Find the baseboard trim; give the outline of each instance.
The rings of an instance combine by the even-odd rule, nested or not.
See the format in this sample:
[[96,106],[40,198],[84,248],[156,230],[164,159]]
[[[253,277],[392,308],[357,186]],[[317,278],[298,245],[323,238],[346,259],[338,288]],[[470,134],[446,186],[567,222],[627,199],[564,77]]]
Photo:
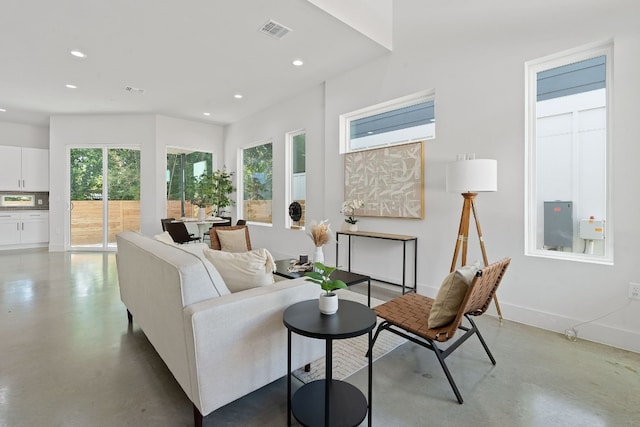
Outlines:
[[[566,330],[574,325],[583,323],[586,319],[577,319],[552,313],[536,310],[502,301],[498,295],[501,311],[504,319],[558,333],[564,335]],[[616,328],[593,321],[576,327],[578,334],[577,338],[634,352],[640,353],[640,333],[629,330]],[[434,299],[437,294],[438,288],[419,284],[420,293]],[[494,304],[490,305],[487,314],[498,317]]]
[[[544,312],[528,308],[507,303],[500,301],[501,310],[504,318],[513,321],[564,335],[565,331],[574,325],[583,323],[586,320],[572,318],[552,313]],[[640,333],[628,330],[616,328],[593,321],[588,323],[583,324],[576,328],[578,335],[578,339],[585,340],[618,348],[629,351],[640,353]],[[494,306],[492,304],[490,314],[497,316]]]

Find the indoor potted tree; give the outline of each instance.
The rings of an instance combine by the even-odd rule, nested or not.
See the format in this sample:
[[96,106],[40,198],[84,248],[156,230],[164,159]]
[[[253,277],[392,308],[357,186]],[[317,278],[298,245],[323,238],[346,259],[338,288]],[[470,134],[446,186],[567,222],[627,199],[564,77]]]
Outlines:
[[233,199],[228,196],[236,190],[232,182],[232,178],[233,172],[227,172],[225,167],[221,170],[216,170],[211,176],[211,184],[213,205],[214,205],[216,211],[216,215],[220,216],[223,209],[235,205],[235,203]]
[[314,262],[314,271],[305,273],[306,280],[320,285],[324,292],[319,295],[319,308],[321,313],[328,315],[336,313],[338,309],[338,296],[334,291],[338,289],[346,289],[347,285],[342,280],[336,279],[332,280],[330,276],[337,269],[334,267],[325,266],[322,262]]
[[233,173],[223,170],[217,170],[211,173],[201,175],[195,179],[194,192],[195,196],[192,203],[200,207],[203,213],[206,206],[212,206],[212,215],[220,215],[221,211],[226,207],[235,205],[235,202],[228,196],[235,191],[231,178]]

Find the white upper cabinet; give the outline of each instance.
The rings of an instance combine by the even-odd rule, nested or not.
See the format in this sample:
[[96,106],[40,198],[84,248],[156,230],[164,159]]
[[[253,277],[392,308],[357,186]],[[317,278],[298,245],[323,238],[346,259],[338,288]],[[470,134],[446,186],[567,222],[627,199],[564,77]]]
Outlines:
[[30,191],[49,191],[49,150],[45,149],[31,148],[22,148],[22,172],[23,190]]
[[0,191],[18,191],[22,189],[22,173],[21,158],[22,148],[20,147],[6,146],[0,146]]
[[7,146],[0,146],[0,191],[49,191],[49,150],[45,149]]

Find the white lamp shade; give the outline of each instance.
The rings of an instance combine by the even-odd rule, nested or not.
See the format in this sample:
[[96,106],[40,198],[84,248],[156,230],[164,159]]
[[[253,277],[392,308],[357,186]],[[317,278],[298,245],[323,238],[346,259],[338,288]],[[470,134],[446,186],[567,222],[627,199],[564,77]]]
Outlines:
[[460,160],[448,163],[446,170],[446,190],[449,192],[468,193],[487,192],[493,192],[497,191],[497,161],[492,159],[474,159],[470,160]]

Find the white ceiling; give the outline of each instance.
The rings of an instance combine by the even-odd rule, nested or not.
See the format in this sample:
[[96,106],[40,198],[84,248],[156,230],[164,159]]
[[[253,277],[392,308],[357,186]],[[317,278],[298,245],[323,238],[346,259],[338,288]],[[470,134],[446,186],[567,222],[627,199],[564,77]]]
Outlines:
[[[339,74],[387,53],[387,49],[305,0],[133,0],[3,0],[0,6],[0,108],[8,110],[0,113],[0,120],[47,126],[51,114],[157,114],[227,125]],[[257,31],[270,18],[294,30],[279,40]],[[84,60],[69,55],[71,49],[78,49],[89,55]],[[144,94],[131,93],[124,90],[125,85],[144,89]],[[291,63],[294,58],[302,58],[306,64],[295,68]],[[232,96],[241,92],[245,97],[239,101]],[[78,89],[67,89],[66,84],[76,84]]]

